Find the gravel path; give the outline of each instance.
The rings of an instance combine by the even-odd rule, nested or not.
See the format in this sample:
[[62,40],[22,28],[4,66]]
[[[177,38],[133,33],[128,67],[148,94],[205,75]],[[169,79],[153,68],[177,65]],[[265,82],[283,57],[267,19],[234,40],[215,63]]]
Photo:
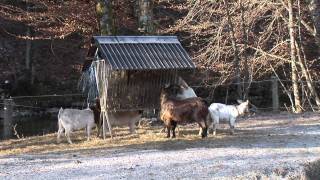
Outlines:
[[[123,148],[96,150],[86,154],[79,152],[58,154],[56,153],[33,155],[28,154],[11,156],[0,156],[0,179],[89,179],[165,179],[169,178],[178,179],[239,179],[280,178],[298,177],[303,171],[303,164],[320,158],[320,124],[319,117],[314,115],[306,117],[299,117],[289,118],[286,116],[268,118],[264,117],[240,121],[235,135],[228,138],[213,138],[205,142],[214,144],[213,145],[201,147],[194,147],[170,150],[149,148],[145,149]],[[180,144],[179,137],[178,140],[169,140]]]

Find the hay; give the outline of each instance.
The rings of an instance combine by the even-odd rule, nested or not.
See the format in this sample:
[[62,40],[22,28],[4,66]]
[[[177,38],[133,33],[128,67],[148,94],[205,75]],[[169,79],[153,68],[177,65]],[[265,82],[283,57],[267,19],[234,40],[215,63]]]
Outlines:
[[[14,139],[1,142],[0,149],[0,155],[8,155],[29,153],[33,154],[52,153],[58,153],[78,151],[95,150],[103,149],[108,148],[114,148],[128,146],[135,148],[136,147],[142,148],[150,146],[156,147],[158,142],[167,142],[173,145],[173,149],[175,148],[173,144],[169,142],[174,140],[169,139],[165,138],[165,134],[159,134],[160,130],[163,126],[157,126],[153,127],[142,127],[138,129],[136,134],[129,134],[129,128],[114,128],[113,131],[116,134],[112,140],[108,135],[106,140],[101,139],[96,137],[97,132],[95,129],[93,132],[90,141],[86,141],[86,136],[84,130],[79,131],[71,133],[71,138],[74,144],[68,144],[66,139],[63,135],[61,143],[57,144],[56,138],[57,134],[55,133],[49,134],[42,136],[37,136],[18,139]],[[186,140],[188,141],[201,139],[198,135],[194,127],[187,126],[180,129],[181,133],[176,140]]]

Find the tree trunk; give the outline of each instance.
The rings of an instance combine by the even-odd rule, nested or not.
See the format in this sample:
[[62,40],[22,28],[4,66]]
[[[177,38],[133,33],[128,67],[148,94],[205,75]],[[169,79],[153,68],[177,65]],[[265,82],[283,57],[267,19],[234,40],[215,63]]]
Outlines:
[[100,34],[103,35],[115,35],[116,33],[115,23],[113,13],[112,0],[97,0],[96,9],[96,10],[99,20],[98,19],[99,24]]
[[[314,26],[314,29],[312,29],[312,27],[307,28],[310,32],[314,32],[312,34],[314,35],[316,42],[319,48],[320,46],[320,1],[318,0],[309,0],[309,7],[308,5],[311,14]],[[308,27],[308,25],[306,25],[304,26]],[[304,23],[302,24],[307,24],[305,23]]]
[[288,26],[290,38],[291,59],[291,70],[292,76],[291,74],[292,79],[292,83],[294,98],[295,109],[292,110],[297,113],[298,113],[302,112],[299,89],[298,84],[298,79],[296,63],[296,56],[295,37],[293,15],[293,13],[292,0],[288,0],[288,4],[289,18]]
[[239,53],[238,48],[236,42],[234,30],[230,14],[228,4],[228,0],[224,0],[224,3],[226,11],[228,22],[228,26],[231,38],[232,46],[232,47],[234,51],[234,66],[236,73],[236,79],[237,89],[238,97],[241,98],[242,98],[242,93],[240,79],[240,66]]
[[311,94],[314,98],[318,107],[320,107],[320,99],[317,92],[312,83],[312,81],[311,77],[310,77],[308,72],[303,61],[302,62],[300,50],[297,42],[295,43],[297,50],[297,54],[302,73],[306,80],[308,89],[310,90]]
[[242,2],[242,0],[239,0],[239,2],[241,10],[241,19],[243,35],[244,43],[244,75],[243,92],[244,93],[243,98],[244,100],[248,98],[249,90],[250,86],[249,81],[249,75],[248,58],[247,50],[248,46],[248,30],[245,23],[244,14],[244,8]]
[[[30,26],[27,26],[27,30],[26,35],[27,39],[26,40],[26,46],[25,63],[26,73],[25,75],[27,79],[31,85],[34,83],[33,78],[34,78],[32,73],[32,69],[33,65],[31,57],[31,39],[30,41],[31,34],[31,30]],[[28,4],[27,9],[27,13],[29,13],[30,8]],[[27,1],[26,1],[27,3],[29,2]]]
[[316,36],[320,37],[319,36],[320,30],[320,1],[318,0],[310,0],[309,5],[309,7],[312,17],[316,31]]
[[27,35],[26,44],[26,52],[25,63],[27,71],[29,71],[31,66],[31,60],[30,56],[31,46],[31,40],[29,39],[30,37],[30,28],[28,25],[27,30],[26,37]]
[[139,31],[145,34],[154,34],[154,30],[155,30],[153,22],[153,0],[137,0],[138,4],[137,7],[138,5],[139,10],[137,11],[138,17],[138,19]]

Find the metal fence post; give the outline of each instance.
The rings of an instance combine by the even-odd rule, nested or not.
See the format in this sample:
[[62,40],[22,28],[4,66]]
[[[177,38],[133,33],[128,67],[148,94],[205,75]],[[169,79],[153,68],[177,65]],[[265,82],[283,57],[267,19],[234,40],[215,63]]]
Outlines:
[[272,84],[272,105],[273,111],[279,111],[279,98],[278,85],[278,81],[277,77],[273,76],[271,77],[272,81],[271,80]]
[[12,137],[12,130],[13,116],[12,118],[13,112],[13,99],[5,99],[4,102],[4,109],[3,114],[4,112],[3,131],[3,137],[4,139],[8,139]]

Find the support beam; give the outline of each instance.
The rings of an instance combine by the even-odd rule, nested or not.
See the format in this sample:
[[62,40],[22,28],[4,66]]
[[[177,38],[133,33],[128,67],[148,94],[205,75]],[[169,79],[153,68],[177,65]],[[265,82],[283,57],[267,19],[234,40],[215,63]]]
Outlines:
[[8,139],[12,137],[13,133],[12,133],[13,115],[13,99],[5,99],[4,102],[4,112],[3,129],[3,139]]
[[272,81],[271,80],[272,84],[272,105],[273,111],[278,112],[279,110],[279,98],[278,85],[278,81],[277,77],[273,76],[271,77]]

